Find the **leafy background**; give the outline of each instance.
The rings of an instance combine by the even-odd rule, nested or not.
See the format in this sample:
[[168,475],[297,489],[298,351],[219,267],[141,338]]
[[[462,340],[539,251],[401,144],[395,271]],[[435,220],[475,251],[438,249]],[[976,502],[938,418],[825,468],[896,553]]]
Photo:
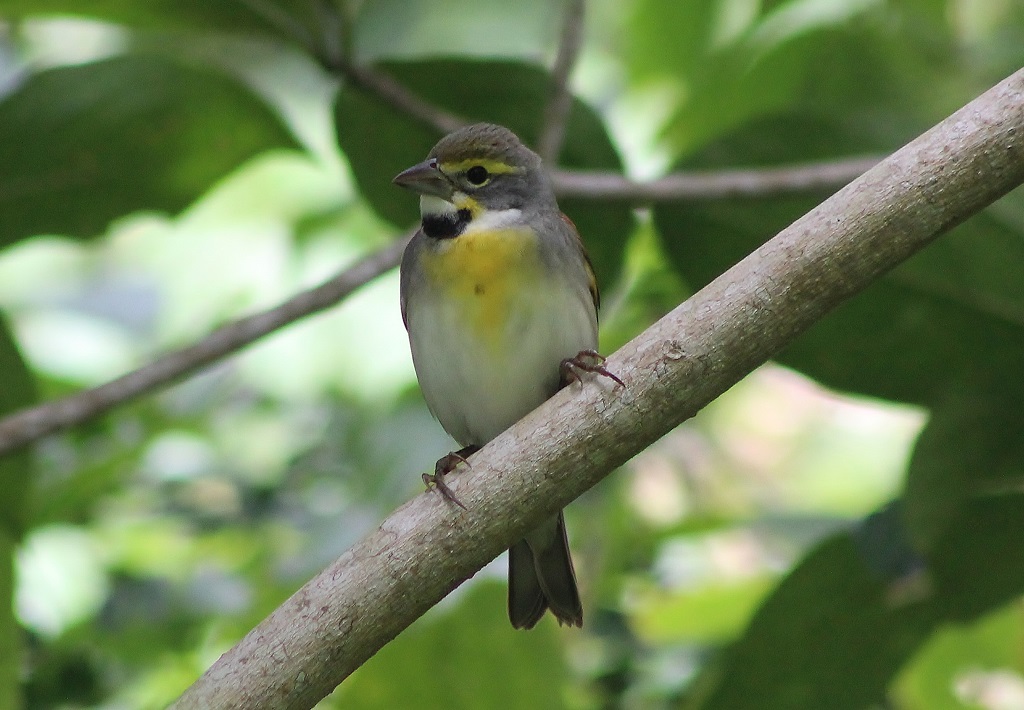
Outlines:
[[[1020,373],[1024,359],[1024,195],[1018,190],[888,275],[571,507],[567,513],[589,616],[583,632],[562,630],[548,620],[530,634],[512,632],[504,616],[503,560],[492,564],[373,658],[319,707],[782,708],[1016,709],[1024,707],[1024,618],[1021,613],[1024,449]],[[331,72],[340,42],[351,60],[376,66],[430,101],[471,119],[503,121],[531,140],[539,131],[562,10],[557,3],[468,0],[206,2],[175,0],[0,0],[0,406],[5,412],[102,383],[241,314],[269,306],[389,242],[415,221],[415,200],[389,186],[392,174],[420,159],[438,135]],[[418,395],[397,307],[397,278],[389,273],[325,315],[294,325],[193,379],[0,461],[0,624],[0,708],[162,708],[256,622],[419,487],[419,474],[450,446]],[[623,171],[639,179],[678,169],[782,165],[892,151],[1024,63],[1024,6],[1013,0],[592,0],[562,166]],[[594,256],[604,289],[603,349],[609,352],[826,196],[822,194],[662,204],[646,210],[580,199],[564,202]]]

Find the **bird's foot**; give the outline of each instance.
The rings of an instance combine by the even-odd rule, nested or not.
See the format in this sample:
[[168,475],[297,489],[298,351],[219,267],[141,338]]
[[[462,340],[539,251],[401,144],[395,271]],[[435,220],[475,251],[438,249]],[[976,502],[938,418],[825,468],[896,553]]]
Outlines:
[[563,386],[575,381],[580,381],[580,371],[596,374],[609,378],[624,389],[625,385],[619,377],[604,367],[605,357],[601,355],[595,350],[586,349],[579,352],[576,356],[562,360],[560,367],[561,377]]
[[422,473],[422,479],[428,491],[433,486],[442,496],[465,510],[469,510],[456,496],[444,480],[445,476],[453,472],[461,464],[469,465],[467,457],[479,450],[478,446],[470,445],[456,452],[451,452],[438,460],[435,465],[435,469],[433,474]]

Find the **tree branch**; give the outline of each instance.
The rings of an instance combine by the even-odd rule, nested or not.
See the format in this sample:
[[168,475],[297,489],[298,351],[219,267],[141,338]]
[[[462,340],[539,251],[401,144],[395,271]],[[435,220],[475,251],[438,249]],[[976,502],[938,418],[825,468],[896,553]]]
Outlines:
[[48,434],[83,423],[129,401],[144,395],[196,371],[303,317],[330,308],[355,290],[398,264],[404,247],[411,234],[393,244],[364,258],[322,284],[293,297],[273,309],[245,317],[221,327],[190,346],[166,354],[140,368],[102,385],[61,399],[18,411],[0,420],[0,455],[6,454]]
[[468,123],[465,119],[429,102],[424,100],[387,74],[346,61],[341,61],[327,67],[337,73],[354,85],[372,94],[385,103],[443,135],[463,127]]
[[765,168],[727,169],[711,171],[677,172],[649,182],[634,182],[620,175],[608,172],[555,170],[551,172],[552,181],[559,197],[636,202],[651,202],[731,198],[735,197],[756,198],[795,193],[837,189],[862,174],[880,161],[883,156],[862,156],[823,162]]
[[644,448],[696,412],[836,307],[937,237],[1024,181],[1024,73],[1022,69],[831,197],[659,321],[609,359],[607,366],[625,381],[626,389],[612,388],[603,378],[566,388],[473,456],[472,467],[449,481],[468,511],[448,504],[437,494],[422,494],[406,504],[291,597],[213,665],[173,706],[178,710],[251,707],[310,708],[383,645],[513,542]]
[[537,151],[547,165],[556,165],[563,145],[565,132],[573,98],[569,85],[569,77],[578,57],[582,45],[583,29],[586,6],[586,0],[567,0],[564,21],[555,61],[551,71],[552,77],[551,91],[544,115],[542,132],[538,140]]

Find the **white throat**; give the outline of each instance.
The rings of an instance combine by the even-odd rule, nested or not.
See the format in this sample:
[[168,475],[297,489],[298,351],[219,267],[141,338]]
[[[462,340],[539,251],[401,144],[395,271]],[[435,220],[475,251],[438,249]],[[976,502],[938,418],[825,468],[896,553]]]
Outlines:
[[457,209],[454,204],[436,196],[424,194],[420,196],[420,207],[421,217],[436,217],[455,216]]
[[[503,229],[521,224],[522,211],[517,208],[508,208],[503,210],[487,210],[469,221],[462,234]],[[445,217],[454,219],[459,210],[453,203],[432,195],[420,195],[420,202],[421,217]],[[454,198],[458,200],[466,196],[462,193],[455,193]]]

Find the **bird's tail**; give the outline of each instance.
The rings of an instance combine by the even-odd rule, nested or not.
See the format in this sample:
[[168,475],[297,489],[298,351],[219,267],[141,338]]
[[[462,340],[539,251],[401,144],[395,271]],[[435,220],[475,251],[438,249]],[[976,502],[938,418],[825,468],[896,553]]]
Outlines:
[[513,628],[531,629],[549,608],[560,624],[582,627],[583,613],[567,539],[562,511],[509,549],[508,612]]

